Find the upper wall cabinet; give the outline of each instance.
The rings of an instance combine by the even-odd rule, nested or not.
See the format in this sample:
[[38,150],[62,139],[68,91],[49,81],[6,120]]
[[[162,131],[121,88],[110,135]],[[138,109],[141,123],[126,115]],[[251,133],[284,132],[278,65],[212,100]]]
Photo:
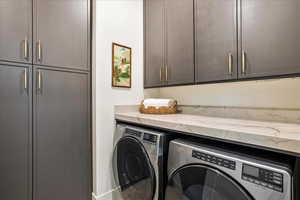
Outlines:
[[145,0],[145,19],[144,17],[145,23],[145,50],[144,54],[145,56],[144,87],[152,87],[161,86],[164,84],[162,78],[163,74],[163,69],[165,64],[164,55],[164,0]]
[[241,65],[239,76],[239,78],[243,78],[264,77],[278,75],[285,75],[297,73],[300,73],[300,59],[299,55],[300,49],[300,27],[299,18],[300,0],[262,0],[243,0],[241,6],[241,33],[242,37],[241,44],[241,51],[240,55]]
[[34,56],[35,54],[34,64],[50,66],[80,69],[87,70],[89,65],[88,61],[89,43],[89,0],[34,0],[34,20],[34,44],[36,48],[34,48]]
[[239,80],[246,79],[255,79],[270,78],[282,76],[294,76],[300,74],[300,29],[299,16],[300,0],[189,0],[146,0],[145,9],[145,87],[151,87],[188,84]]
[[32,5],[31,0],[1,0],[0,3],[0,60],[5,61],[17,62],[24,63],[31,63],[32,61],[31,49],[32,39]]
[[236,0],[195,0],[195,33],[196,77],[196,83],[206,82],[228,80],[237,78],[237,7]]
[[194,5],[193,0],[166,0],[166,48],[166,56],[165,77],[167,85],[186,84],[194,82],[194,25],[193,21]]
[[144,87],[154,87],[171,85],[194,83],[194,35],[193,31],[194,27],[193,22],[193,0],[146,0],[144,5],[145,5],[145,77]]

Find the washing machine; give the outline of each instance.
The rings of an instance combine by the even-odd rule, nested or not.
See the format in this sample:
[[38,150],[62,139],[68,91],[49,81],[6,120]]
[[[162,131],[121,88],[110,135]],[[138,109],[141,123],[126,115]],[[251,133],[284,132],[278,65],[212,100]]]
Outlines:
[[116,184],[120,186],[121,197],[125,200],[162,200],[164,197],[165,188],[167,181],[167,161],[169,141],[173,138],[170,134],[165,133],[122,124],[117,124],[116,133],[117,138],[115,144],[113,158],[113,167]]
[[212,146],[203,143],[198,143],[182,140],[175,140],[170,143],[169,151],[168,170],[168,176],[169,180],[167,186],[165,199],[168,200],[292,200],[293,198],[291,169],[287,163],[281,163],[270,159],[260,158],[258,153],[255,157],[247,155],[247,152],[234,152],[229,149]]

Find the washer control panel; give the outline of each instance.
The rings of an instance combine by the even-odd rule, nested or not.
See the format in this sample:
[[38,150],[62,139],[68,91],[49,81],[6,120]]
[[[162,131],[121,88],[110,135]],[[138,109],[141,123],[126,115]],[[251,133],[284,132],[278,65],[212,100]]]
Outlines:
[[193,150],[192,153],[192,157],[199,159],[203,161],[204,161],[217,165],[233,170],[237,169],[236,168],[236,163],[233,161],[226,159],[215,156],[214,155],[201,152],[200,152]]
[[283,192],[283,174],[269,170],[250,165],[246,164],[243,164],[242,177],[243,180],[271,189],[279,192]]
[[157,142],[157,136],[152,134],[144,133],[143,140],[151,143],[156,144]]
[[126,128],[125,133],[129,135],[131,135],[137,137],[141,137],[142,133],[138,131],[132,129]]

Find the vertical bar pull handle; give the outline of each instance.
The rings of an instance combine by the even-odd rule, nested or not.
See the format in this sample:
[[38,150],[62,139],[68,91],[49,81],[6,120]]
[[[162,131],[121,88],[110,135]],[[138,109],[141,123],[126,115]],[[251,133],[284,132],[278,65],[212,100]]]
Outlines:
[[27,69],[25,69],[24,74],[24,89],[27,90],[28,88],[28,74]]
[[28,41],[27,36],[24,41],[24,59],[27,60],[29,56],[28,55]]
[[233,73],[233,68],[232,63],[233,65],[232,60],[232,53],[229,53],[228,56],[228,71],[229,75],[232,75]]
[[163,81],[162,76],[162,72],[163,68],[161,66],[160,71],[160,81],[162,82]]
[[37,52],[38,56],[37,54],[38,60],[40,62],[41,62],[42,56],[41,44],[41,40],[38,40],[37,47]]
[[42,71],[38,70],[38,91],[42,92],[41,91],[42,87],[42,77],[41,72]]
[[242,54],[242,74],[246,74],[246,53],[243,49]]
[[169,77],[168,76],[168,66],[166,66],[165,69],[165,79],[167,82]]

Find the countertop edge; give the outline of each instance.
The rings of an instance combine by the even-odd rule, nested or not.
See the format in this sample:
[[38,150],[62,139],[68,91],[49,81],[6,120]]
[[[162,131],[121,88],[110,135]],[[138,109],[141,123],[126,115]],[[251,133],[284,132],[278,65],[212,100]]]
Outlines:
[[250,133],[217,128],[198,126],[169,121],[164,121],[163,123],[159,120],[153,119],[153,115],[151,118],[137,116],[133,116],[126,113],[115,113],[115,119],[118,120],[127,122],[165,129],[187,133],[191,135],[199,136],[203,136],[213,138],[235,142],[252,145],[258,146],[262,147],[276,150],[283,151],[294,154],[300,154],[300,140],[295,140],[275,137]]

